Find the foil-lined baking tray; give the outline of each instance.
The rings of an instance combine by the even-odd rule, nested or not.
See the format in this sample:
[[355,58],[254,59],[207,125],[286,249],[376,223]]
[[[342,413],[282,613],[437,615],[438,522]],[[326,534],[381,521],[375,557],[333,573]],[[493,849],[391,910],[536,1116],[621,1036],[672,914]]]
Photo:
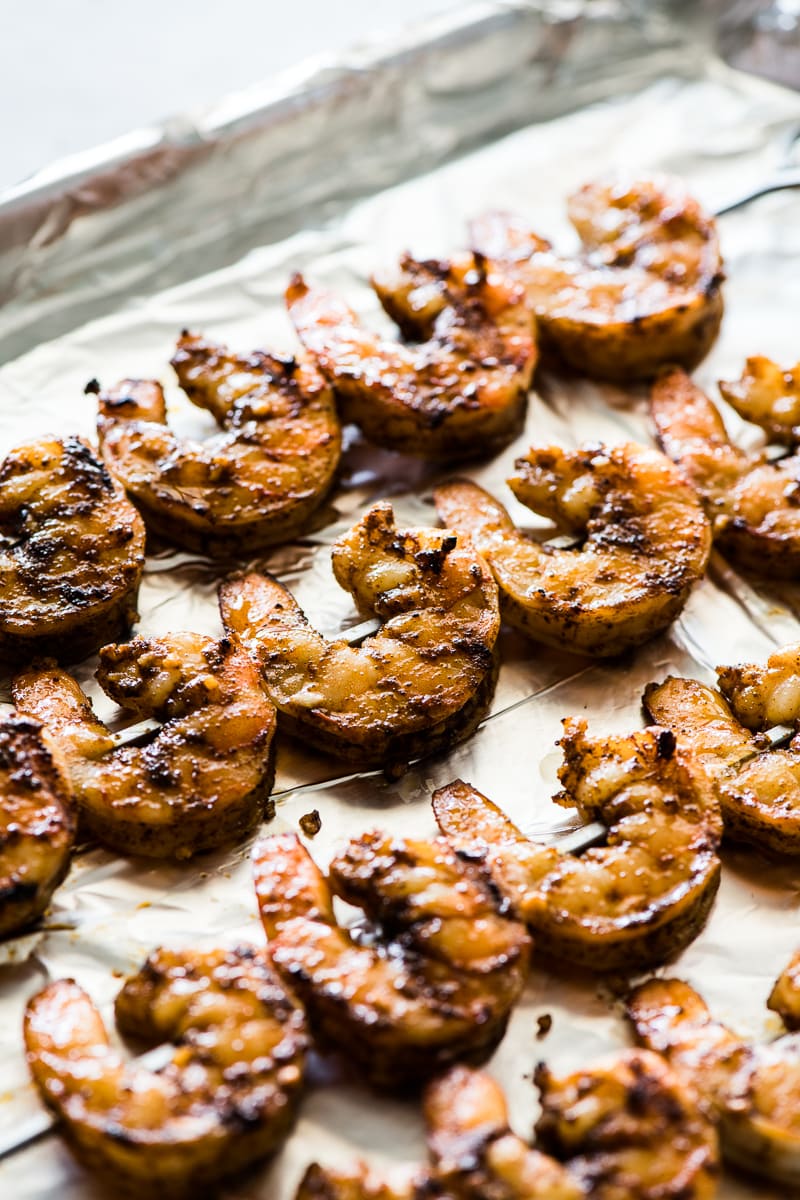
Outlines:
[[[544,233],[568,244],[563,198],[574,185],[613,168],[681,173],[710,209],[722,207],[778,170],[800,118],[800,96],[726,67],[713,54],[714,14],[680,5],[552,2],[479,5],[389,48],[318,66],[270,92],[235,98],[202,119],[134,136],[100,162],[84,162],[67,178],[38,179],[0,206],[0,347],[0,451],[41,432],[93,434],[94,406],[82,389],[89,377],[161,376],[176,428],[199,433],[209,428],[175,388],[166,365],[178,331],[186,325],[241,349],[295,344],[281,301],[286,279],[295,268],[339,290],[371,321],[382,322],[366,275],[404,249],[441,256],[462,243],[467,218],[490,206],[520,210]],[[323,866],[341,840],[377,824],[399,833],[432,834],[431,790],[457,776],[473,781],[535,836],[556,839],[576,826],[574,815],[552,805],[561,717],[584,714],[595,731],[638,727],[642,687],[674,671],[712,680],[714,664],[756,656],[799,636],[799,588],[744,579],[716,555],[709,572],[671,632],[621,660],[600,663],[544,649],[507,630],[502,635],[503,665],[491,712],[475,736],[443,758],[418,764],[399,780],[344,772],[340,764],[286,741],[279,745],[274,830],[297,829],[299,817],[316,807],[323,821],[312,851]],[[180,865],[124,860],[100,849],[83,849],[55,900],[46,931],[5,945],[0,973],[0,1134],[19,1128],[38,1105],[22,1058],[21,1017],[26,998],[48,978],[72,975],[88,988],[108,1017],[119,978],[156,945],[259,939],[246,845]],[[721,1018],[759,1038],[778,1031],[764,1006],[769,986],[797,945],[797,870],[727,847],[721,891],[705,931],[670,968],[698,987]],[[748,352],[794,363],[800,294],[800,195],[782,191],[722,219],[721,236],[729,276],[723,334],[697,375],[703,385],[738,372]],[[527,1132],[537,1109],[530,1071],[540,1058],[566,1070],[628,1041],[617,998],[623,983],[535,962],[529,989],[489,1067],[509,1091],[516,1128]],[[379,1165],[420,1160],[421,1118],[414,1102],[375,1096],[327,1062],[310,1089],[295,1132],[278,1158],[224,1190],[225,1196],[286,1200],[308,1161],[342,1162],[363,1154]],[[391,496],[401,519],[429,521],[433,468],[366,446],[352,436],[338,488],[309,535],[258,560],[290,586],[320,629],[335,633],[358,618],[329,571],[330,542],[377,496]],[[531,398],[526,432],[497,458],[468,472],[504,500],[522,525],[534,522],[504,488],[514,457],[535,439],[571,446],[583,440],[650,439],[644,392],[543,374]],[[153,546],[141,594],[139,628],[146,633],[186,628],[219,633],[215,586],[232,566]],[[0,1163],[0,1187],[16,1200],[103,1195],[54,1136]],[[726,1176],[721,1193],[728,1200],[787,1194]],[[537,1016],[554,1018],[549,1036],[537,1041]],[[101,716],[114,711],[94,687]],[[94,663],[76,672],[89,687]]]

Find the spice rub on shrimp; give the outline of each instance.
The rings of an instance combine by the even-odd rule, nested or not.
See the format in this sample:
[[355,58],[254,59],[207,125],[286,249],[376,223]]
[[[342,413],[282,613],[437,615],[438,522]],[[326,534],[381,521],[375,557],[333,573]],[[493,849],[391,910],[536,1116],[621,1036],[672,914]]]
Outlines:
[[454,1200],[627,1200],[710,1200],[716,1193],[719,1156],[715,1127],[697,1105],[690,1088],[656,1054],[633,1050],[559,1079],[541,1064],[535,1077],[544,1109],[536,1127],[537,1149],[512,1132],[504,1093],[494,1078],[458,1065],[429,1085],[423,1101],[430,1161],[404,1189],[385,1187],[364,1163],[348,1171],[331,1172],[314,1163],[307,1172],[295,1200],[423,1200],[426,1196]]
[[334,544],[331,563],[338,583],[353,595],[359,609],[386,621],[378,633],[355,648],[343,640],[329,641],[311,627],[291,594],[274,579],[256,574],[226,583],[220,588],[220,608],[226,632],[240,639],[260,665],[266,687],[287,730],[352,763],[390,766],[404,764],[417,755],[431,754],[469,735],[481,718],[492,695],[496,672],[496,645],[500,624],[497,589],[488,567],[468,541],[442,529],[397,529],[391,505],[380,501]]
[[793,643],[782,648],[770,655],[764,665],[746,664],[718,667],[717,672],[721,691],[726,697],[737,720],[749,730],[763,731],[776,724],[794,724],[800,720],[800,643]]
[[145,518],[149,528],[185,549],[220,557],[250,551],[291,539],[299,532],[332,486],[341,450],[340,429],[331,390],[311,363],[258,351],[248,356],[235,355],[222,346],[184,331],[171,363],[191,403],[211,412],[223,431],[204,441],[179,437],[168,428],[164,391],[156,381],[125,380],[106,393],[93,381],[86,389],[99,392],[98,435],[103,456]]
[[800,1041],[797,1035],[785,1035],[768,1044],[757,1045],[737,1034],[715,1018],[700,995],[690,985],[678,979],[652,979],[633,990],[627,1004],[627,1013],[640,1043],[661,1054],[688,1083],[718,1121],[723,1157],[760,1176],[796,1187],[800,1182]]
[[170,1062],[157,1072],[123,1058],[111,1045],[102,1019],[87,993],[72,980],[56,980],[28,1001],[23,1034],[30,1068],[43,1099],[62,1121],[64,1133],[79,1159],[114,1188],[114,1194],[171,1198],[207,1193],[208,1185],[276,1150],[291,1130],[301,1094],[307,1041],[303,1014],[268,965],[262,951],[244,947],[203,951],[156,950],[125,984],[116,999],[116,1020],[121,1033],[155,1044],[165,1041],[177,1044]]
[[56,888],[66,875],[75,836],[75,820],[70,786],[63,768],[49,748],[38,722],[23,714],[13,713],[0,722],[0,938],[24,928],[44,912]]
[[299,274],[287,289],[287,306],[302,341],[334,388],[343,420],[359,425],[369,442],[436,461],[488,456],[506,444],[520,431],[527,404],[527,394],[537,357],[535,321],[519,288],[482,258],[470,256],[453,263],[416,260],[406,254],[396,274],[372,281],[379,299],[411,344],[404,344],[365,330],[353,310],[327,290],[308,286]]
[[567,718],[561,743],[565,760],[558,773],[565,790],[554,798],[556,803],[577,807],[583,816],[604,821],[610,829],[606,844],[577,855],[529,840],[492,801],[459,780],[434,792],[432,809],[441,830],[458,851],[481,863],[514,912],[532,929],[538,947],[558,957],[599,971],[661,962],[693,940],[705,922],[719,884],[720,864],[717,852],[722,826],[712,784],[677,747],[669,730],[652,728],[624,737],[589,739],[584,722]]
[[[442,838],[430,842],[394,839],[375,832],[351,843],[334,861],[327,881],[295,835],[275,835],[258,843],[253,852],[255,888],[274,966],[306,1007],[313,1033],[324,1044],[342,1051],[378,1087],[392,1089],[412,1087],[452,1060],[484,1061],[502,1037],[511,1011],[522,991],[527,971],[529,939],[522,925],[498,912],[496,897]],[[360,906],[371,922],[380,922],[383,940],[362,941],[337,922],[333,909],[334,893]]]
[[582,242],[580,255],[571,257],[555,254],[550,243],[531,232],[525,221],[506,213],[489,213],[471,225],[473,247],[494,260],[525,288],[528,302],[538,318],[544,346],[554,349],[568,365],[589,376],[621,382],[651,376],[665,363],[678,363],[690,369],[704,358],[718,334],[723,308],[721,290],[722,266],[715,223],[677,179],[659,175],[650,178],[605,180],[585,184],[568,199],[568,215]]
[[140,516],[87,443],[76,436],[63,439],[45,438],[15,448],[0,465],[0,660],[25,661],[38,654],[52,655],[63,661],[74,661],[88,655],[109,639],[126,635],[136,616],[136,601],[144,563],[145,531]]
[[752,356],[747,358],[745,367],[739,381],[720,381],[718,386],[723,397],[743,419],[761,427],[773,442],[794,448],[800,441],[800,362],[787,371],[766,356]]
[[656,635],[678,617],[695,582],[703,575],[711,546],[710,526],[693,491],[663,454],[632,443],[609,447],[597,443],[569,452],[556,447],[535,447],[515,463],[518,474],[507,482],[520,502],[583,540],[576,548],[558,549],[537,543],[516,529],[502,504],[470,480],[454,480],[435,490],[436,509],[445,524],[470,537],[489,564],[498,584],[504,617],[535,640],[584,654],[615,655]]
[[719,668],[720,685],[727,696],[696,680],[670,676],[661,684],[649,684],[644,693],[644,706],[652,719],[674,730],[713,781],[719,798],[726,834],[770,853],[800,855],[800,738],[795,737],[786,748],[773,749],[766,740],[745,727],[763,728],[777,722],[766,717],[773,711],[781,714],[780,720],[794,720],[800,709],[791,703],[792,676],[783,681],[790,686],[782,688],[779,683],[785,667],[798,654],[798,647],[791,647],[771,657],[761,674],[773,682],[775,701],[771,703],[771,686],[764,691],[755,685],[759,667]]
[[731,443],[718,409],[682,370],[665,371],[652,386],[651,410],[661,448],[682,470],[703,501],[719,548],[739,565],[755,572],[781,578],[800,578],[800,456],[794,455],[772,464],[764,451],[746,452]]
[[262,819],[272,780],[271,744],[275,727],[275,710],[262,689],[256,668],[241,646],[185,632],[103,647],[97,678],[110,697],[139,717],[154,717],[166,723],[146,745],[115,748],[116,742],[73,677],[51,665],[35,666],[15,678],[12,690],[18,709],[40,719],[65,760],[83,825],[89,835],[120,853],[183,858],[248,834]]

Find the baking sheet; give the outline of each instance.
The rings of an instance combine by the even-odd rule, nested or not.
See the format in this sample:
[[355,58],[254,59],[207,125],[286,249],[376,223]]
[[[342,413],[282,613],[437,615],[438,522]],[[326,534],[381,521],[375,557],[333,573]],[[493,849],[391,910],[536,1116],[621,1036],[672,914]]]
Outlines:
[[[111,270],[104,294],[109,315],[79,325],[0,368],[0,451],[35,433],[93,432],[94,404],[81,391],[89,377],[161,376],[178,429],[208,429],[173,385],[167,363],[177,332],[186,325],[241,349],[295,345],[280,297],[291,269],[337,288],[370,320],[383,322],[365,277],[404,249],[440,255],[460,246],[467,218],[489,206],[519,209],[545,234],[570,244],[562,200],[571,187],[611,168],[664,169],[682,174],[710,208],[721,204],[771,169],[800,117],[800,97],[696,57],[674,55],[675,33],[662,29],[653,62],[673,69],[641,87],[643,65],[619,77],[613,98],[517,131],[404,183],[318,218],[305,231],[252,248],[232,265],[146,296],[131,287],[116,304],[119,276]],[[330,760],[302,755],[288,742],[280,746],[276,781],[277,815],[269,830],[297,829],[299,816],[317,807],[323,820],[312,853],[323,866],[341,840],[376,825],[415,835],[431,834],[430,791],[458,775],[474,782],[534,836],[555,837],[575,825],[569,813],[552,805],[561,717],[586,714],[593,731],[639,726],[643,684],[677,670],[711,681],[715,664],[756,656],[800,635],[798,588],[746,582],[717,556],[673,631],[623,659],[599,664],[536,646],[512,633],[503,633],[503,668],[490,715],[474,738],[440,760],[421,764],[391,785],[377,773],[351,776]],[[13,1127],[37,1105],[22,1058],[20,1026],[25,999],[47,979],[71,974],[86,986],[107,1015],[120,980],[156,945],[259,938],[246,844],[180,866],[124,860],[98,849],[82,852],[55,898],[49,931],[28,959],[29,941],[0,975],[0,1129]],[[699,988],[717,1015],[759,1038],[778,1031],[764,1004],[772,981],[797,945],[798,870],[726,848],[721,890],[706,929],[670,968]],[[746,353],[765,353],[789,364],[796,359],[800,282],[800,196],[791,192],[769,196],[720,223],[728,276],[723,334],[696,376],[703,385],[738,374]],[[508,1090],[516,1127],[525,1134],[536,1116],[532,1066],[541,1058],[563,1071],[629,1041],[617,1002],[619,983],[535,962],[530,984],[490,1068]],[[296,1131],[276,1160],[224,1191],[224,1196],[288,1199],[308,1161],[343,1162],[364,1154],[377,1164],[419,1161],[423,1151],[417,1106],[380,1097],[326,1069],[308,1093]],[[355,613],[329,572],[329,544],[375,496],[391,495],[401,519],[428,520],[432,469],[355,441],[345,456],[340,487],[314,533],[257,561],[287,581],[320,629],[332,632],[355,620]],[[504,500],[522,525],[536,523],[504,487],[514,457],[534,440],[574,445],[585,439],[649,438],[644,393],[545,374],[531,398],[526,433],[494,460],[468,472]],[[182,628],[219,633],[214,590],[227,566],[161,548],[150,557],[139,603],[144,634]],[[55,1137],[0,1164],[0,1186],[19,1200],[102,1196]],[[727,1200],[788,1194],[726,1177],[721,1194]],[[32,309],[19,302],[4,334],[32,338]],[[546,1012],[554,1018],[549,1036],[536,1041],[536,1016]],[[61,313],[66,309],[56,274],[51,287]],[[86,279],[97,279],[97,262],[86,257]],[[80,316],[85,310],[85,282],[75,295]],[[56,309],[39,309],[47,331]],[[94,688],[102,715],[114,711]],[[77,673],[90,681],[92,663]]]

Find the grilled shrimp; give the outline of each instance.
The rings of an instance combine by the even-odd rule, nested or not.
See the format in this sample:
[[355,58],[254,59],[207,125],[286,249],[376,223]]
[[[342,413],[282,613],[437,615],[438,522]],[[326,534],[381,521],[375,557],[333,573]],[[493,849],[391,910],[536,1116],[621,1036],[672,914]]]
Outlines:
[[662,374],[653,385],[651,407],[660,445],[667,455],[680,466],[702,499],[711,520],[714,538],[721,550],[746,569],[783,578],[800,577],[800,456],[793,456],[771,464],[764,452],[744,452],[730,441],[718,409],[682,370],[675,369]]
[[470,734],[483,714],[493,691],[496,673],[496,644],[500,623],[497,589],[488,568],[469,542],[441,529],[397,530],[390,504],[378,503],[334,545],[332,559],[336,580],[351,593],[360,609],[386,621],[378,634],[355,648],[342,640],[331,642],[311,628],[291,594],[274,579],[255,574],[222,585],[219,606],[226,632],[239,637],[261,666],[265,684],[287,730],[340,757],[361,764],[402,765],[415,756],[432,753]]
[[764,730],[776,724],[792,724],[800,720],[800,642],[784,647],[770,655],[765,665],[745,664],[734,666],[721,666],[717,670],[721,690],[728,700],[737,719],[747,728],[753,730]]
[[457,781],[433,793],[433,808],[438,825],[457,850],[481,861],[497,888],[533,932],[538,947],[559,957],[600,971],[662,961],[691,941],[703,926],[719,885],[720,865],[717,850],[721,829],[717,803],[709,782],[677,748],[671,732],[653,727],[624,738],[588,739],[584,722],[567,718],[562,745],[565,760],[558,774],[565,790],[553,799],[558,803],[577,807],[583,815],[609,824],[608,844],[576,856],[530,841],[498,807],[466,783]]
[[386,1180],[364,1163],[358,1163],[349,1168],[331,1169],[313,1162],[306,1171],[295,1195],[295,1200],[435,1200],[436,1192],[429,1189],[427,1179],[423,1179],[418,1183],[413,1179],[395,1182]]
[[507,482],[518,499],[528,507],[584,540],[578,549],[555,549],[535,542],[516,529],[503,505],[469,480],[456,480],[436,488],[435,501],[440,517],[449,526],[470,537],[489,563],[499,587],[504,617],[523,632],[546,644],[594,655],[615,655],[658,634],[679,615],[695,582],[703,575],[711,545],[710,526],[693,492],[665,456],[630,442],[613,448],[591,443],[571,453],[555,447],[536,447],[515,463],[518,474]]
[[716,338],[722,317],[722,265],[714,221],[675,179],[658,176],[648,179],[588,183],[568,199],[568,214],[582,242],[582,255],[574,259],[554,253],[549,243],[529,230],[524,221],[505,213],[490,213],[472,224],[472,243],[476,250],[492,258],[525,288],[528,300],[540,323],[543,345],[555,349],[565,362],[585,375],[622,382],[653,375],[664,363],[679,363],[689,370],[703,359]]
[[800,442],[800,362],[787,371],[772,360],[763,356],[747,357],[745,366],[739,381],[720,381],[718,386],[723,397],[743,419],[761,427],[773,442],[794,447]]
[[[660,685],[652,684],[645,690],[644,705],[651,718],[663,726],[673,728],[683,744],[694,753],[699,764],[713,781],[719,798],[726,833],[738,840],[750,843],[764,851],[800,855],[800,738],[796,737],[786,749],[772,750],[743,726],[719,692],[695,680],[670,677]],[[733,671],[737,668],[722,668],[720,672]]]
[[141,518],[86,442],[76,436],[61,440],[49,438],[18,447],[0,465],[0,658],[17,662],[43,653],[71,662],[90,654],[110,638],[126,635],[136,616],[136,601],[144,563],[145,533]]
[[35,920],[46,908],[54,891],[67,873],[75,835],[75,824],[70,787],[62,767],[48,746],[39,723],[24,715],[15,713],[0,721],[0,938],[16,932]]
[[544,1065],[538,1067],[534,1078],[541,1092],[542,1114],[535,1128],[541,1146],[566,1162],[572,1176],[577,1177],[590,1197],[605,1200],[708,1200],[717,1193],[719,1169],[719,1146],[713,1123],[699,1107],[692,1089],[655,1054],[633,1050],[558,1080]]
[[652,979],[634,990],[628,1001],[628,1014],[640,1043],[663,1054],[672,1067],[691,1085],[719,1122],[723,1156],[759,1175],[795,1186],[800,1182],[800,1041],[796,1035],[786,1035],[767,1045],[754,1046],[714,1018],[700,995],[686,983],[675,979]]
[[797,951],[776,981],[769,996],[767,1004],[769,1009],[779,1014],[786,1028],[793,1031],[800,1029],[800,951]]
[[381,1182],[364,1166],[346,1172],[329,1172],[314,1164],[307,1173],[295,1200],[420,1200],[437,1197],[448,1200],[626,1200],[709,1200],[715,1193],[719,1151],[714,1126],[698,1108],[691,1091],[659,1057],[646,1051],[627,1052],[559,1080],[543,1065],[535,1072],[544,1110],[536,1128],[540,1143],[558,1158],[534,1148],[511,1131],[505,1097],[499,1085],[488,1075],[457,1066],[429,1086],[424,1101],[430,1164],[405,1191],[381,1190]]
[[120,853],[183,858],[249,833],[262,818],[272,779],[271,747],[276,713],[260,685],[257,670],[242,648],[195,634],[173,634],[103,647],[97,676],[107,695],[140,717],[153,717],[166,722],[152,741],[143,746],[118,747],[74,678],[50,665],[35,666],[14,679],[13,692],[18,709],[40,719],[65,759],[81,818],[89,835]]
[[396,275],[373,282],[383,307],[415,345],[405,345],[365,330],[352,310],[337,297],[322,289],[311,288],[297,275],[287,290],[287,305],[301,340],[335,390],[343,420],[357,424],[369,441],[387,448],[435,460],[488,456],[506,444],[520,431],[537,354],[535,322],[519,289],[478,257],[458,263],[419,262],[405,255]]
[[169,1041],[177,1044],[172,1060],[158,1072],[125,1060],[111,1045],[101,1017],[87,993],[72,980],[56,980],[28,1001],[24,1029],[29,1067],[44,1099],[62,1121],[65,1134],[80,1160],[107,1180],[118,1193],[170,1198],[207,1192],[208,1184],[276,1150],[290,1131],[301,1094],[307,1040],[303,1014],[278,981],[259,950],[245,946],[231,950],[187,951],[157,949],[124,985],[116,1000],[116,1022],[123,1034],[153,1042]]
[[226,348],[184,331],[171,363],[190,401],[213,414],[223,431],[204,442],[178,437],[168,428],[164,391],[156,381],[125,380],[106,393],[93,381],[86,390],[99,391],[98,435],[103,456],[145,518],[148,528],[187,549],[216,556],[247,552],[290,539],[298,533],[329,490],[339,462],[341,438],[332,392],[315,368],[308,363],[257,351],[248,357],[231,354]]
[[[306,1007],[314,1034],[324,1043],[343,1051],[377,1087],[409,1087],[455,1059],[482,1062],[499,1042],[525,981],[530,943],[523,926],[499,913],[494,896],[444,841],[418,842],[372,834],[352,843],[333,863],[329,883],[294,835],[277,835],[260,841],[253,853],[256,892],[274,966]],[[335,921],[332,890],[359,905],[370,920],[381,921],[387,942],[363,944]]]

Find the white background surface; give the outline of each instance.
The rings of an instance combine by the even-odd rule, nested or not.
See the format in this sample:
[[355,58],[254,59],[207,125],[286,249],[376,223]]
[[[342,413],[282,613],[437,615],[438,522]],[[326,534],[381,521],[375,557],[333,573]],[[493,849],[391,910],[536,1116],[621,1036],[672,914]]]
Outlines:
[[0,7],[0,103],[1,121],[0,192],[59,157],[83,150],[139,127],[213,103],[225,94],[271,77],[311,56],[341,50],[455,7],[454,0],[307,0],[137,0],[132,4],[117,0],[2,0]]

